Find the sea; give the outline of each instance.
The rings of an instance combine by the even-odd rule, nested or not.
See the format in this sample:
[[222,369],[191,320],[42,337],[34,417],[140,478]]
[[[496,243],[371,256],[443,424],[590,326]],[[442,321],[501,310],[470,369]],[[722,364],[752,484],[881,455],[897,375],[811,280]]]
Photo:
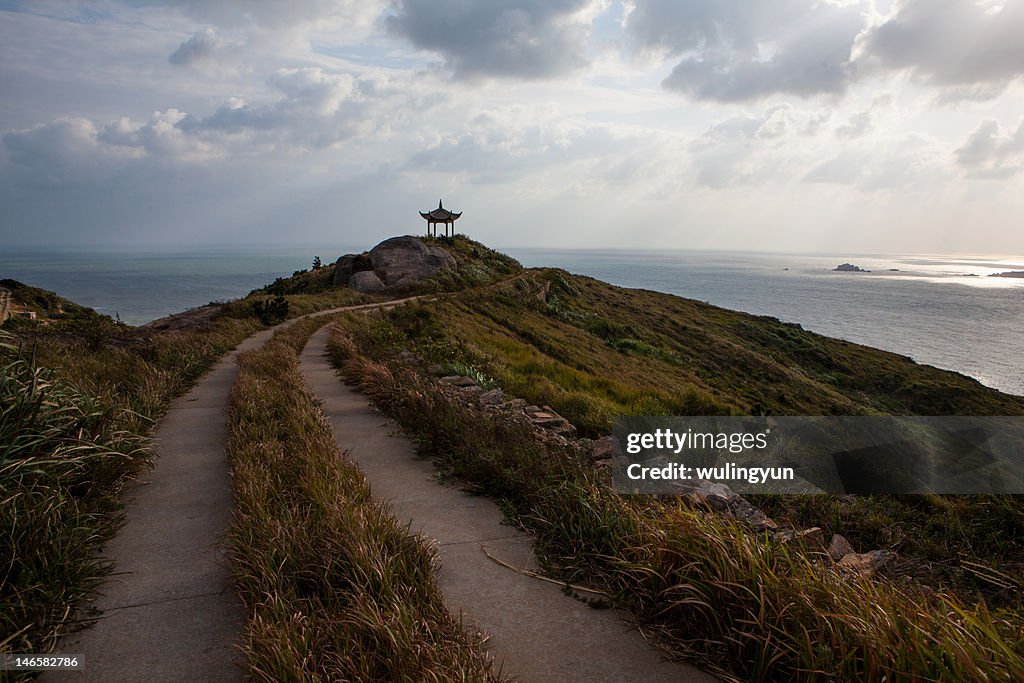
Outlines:
[[[969,375],[1001,391],[1024,396],[1024,279],[989,277],[1004,271],[1024,271],[1024,256],[792,254],[665,250],[605,250],[504,248],[526,266],[554,266],[626,287],[647,289],[679,295],[727,308],[801,324],[805,329],[909,356],[919,362]],[[0,278],[11,278],[46,289],[135,325],[195,306],[239,297],[278,278],[309,267],[316,254],[327,264],[339,254],[361,249],[335,245],[322,248],[219,248],[185,251],[8,251],[0,254]],[[836,272],[834,267],[847,261],[869,272]]]

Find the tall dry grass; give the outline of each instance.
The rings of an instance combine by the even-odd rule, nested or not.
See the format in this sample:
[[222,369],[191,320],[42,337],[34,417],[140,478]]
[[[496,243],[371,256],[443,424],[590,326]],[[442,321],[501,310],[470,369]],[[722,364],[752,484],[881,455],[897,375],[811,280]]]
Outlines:
[[359,467],[337,450],[329,424],[303,385],[296,352],[320,321],[301,321],[285,332],[280,332],[263,349],[240,356],[240,372],[230,398],[228,447],[233,473],[236,516],[230,532],[231,558],[238,586],[248,612],[246,652],[252,678],[263,681],[500,681],[483,647],[481,635],[469,633],[445,609],[433,576],[435,550],[397,521],[385,506],[373,500]]
[[124,344],[117,338],[84,338],[57,325],[29,329],[17,337],[0,331],[0,652],[47,653],[57,646],[60,636],[89,619],[88,602],[98,584],[112,568],[99,552],[121,523],[119,493],[125,481],[151,463],[152,453],[147,435],[170,401],[181,393],[219,357],[258,327],[253,319],[224,319],[205,330],[160,335],[143,342]]
[[124,411],[85,393],[58,378],[53,371],[40,367],[30,352],[19,347],[11,336],[0,334],[0,558],[0,652],[50,652],[73,619],[72,610],[110,569],[95,553],[97,546],[112,535],[117,526],[118,493],[124,481],[149,463],[149,440],[123,426],[135,419]]
[[605,478],[571,452],[540,447],[526,426],[508,423],[453,399],[414,371],[365,358],[347,334],[336,332],[331,343],[332,360],[417,441],[422,452],[481,491],[501,499],[521,523],[531,528],[549,568],[567,581],[588,582],[607,591],[668,649],[734,680],[1024,681],[1024,622],[1015,611],[990,611],[984,603],[966,604],[953,593],[920,594],[906,591],[887,581],[844,576],[809,548],[779,542],[708,512],[692,509],[671,498],[623,497],[612,490]]

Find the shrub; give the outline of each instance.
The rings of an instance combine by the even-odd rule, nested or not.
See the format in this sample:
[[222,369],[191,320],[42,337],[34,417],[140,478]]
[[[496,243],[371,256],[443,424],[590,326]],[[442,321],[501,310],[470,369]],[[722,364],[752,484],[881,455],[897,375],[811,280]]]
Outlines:
[[288,318],[289,302],[280,294],[271,299],[267,299],[257,300],[253,302],[252,307],[253,312],[262,324],[269,326],[277,324]]

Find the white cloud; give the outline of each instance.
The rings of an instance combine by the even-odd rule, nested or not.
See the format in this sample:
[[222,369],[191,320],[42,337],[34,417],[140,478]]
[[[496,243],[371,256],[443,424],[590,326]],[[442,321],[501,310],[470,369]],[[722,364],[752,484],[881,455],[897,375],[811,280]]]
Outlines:
[[947,97],[963,97],[971,99],[987,99],[1003,91],[1007,83],[1024,76],[1024,3],[1012,0],[1005,2],[958,0],[950,2],[934,2],[930,0],[903,0],[896,3],[891,14],[865,34],[859,49],[859,59],[864,65],[885,69],[906,69],[926,83],[948,89]]
[[865,25],[865,17],[857,3],[845,5],[814,0],[767,0],[760,2],[747,2],[743,0],[698,0],[683,3],[672,0],[635,0],[627,19],[626,30],[633,45],[642,51],[660,51],[678,61],[664,82],[665,87],[702,99],[728,102],[751,100],[779,93],[807,96],[844,93],[851,79],[850,58],[855,39]]
[[956,160],[967,172],[969,177],[988,179],[1003,179],[1016,175],[1024,166],[1024,121],[1012,132],[1003,129],[997,121],[990,119],[982,122],[970,135],[964,144],[955,151]]

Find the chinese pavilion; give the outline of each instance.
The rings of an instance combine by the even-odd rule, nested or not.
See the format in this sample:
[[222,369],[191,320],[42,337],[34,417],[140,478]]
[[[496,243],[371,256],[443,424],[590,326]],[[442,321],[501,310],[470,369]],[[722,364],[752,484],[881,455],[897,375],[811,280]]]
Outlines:
[[441,199],[437,208],[428,212],[420,212],[420,214],[428,223],[427,234],[437,237],[437,231],[436,224],[445,224],[445,236],[449,235],[449,226],[451,226],[451,232],[454,236],[454,223],[463,213],[456,213],[444,208]]

